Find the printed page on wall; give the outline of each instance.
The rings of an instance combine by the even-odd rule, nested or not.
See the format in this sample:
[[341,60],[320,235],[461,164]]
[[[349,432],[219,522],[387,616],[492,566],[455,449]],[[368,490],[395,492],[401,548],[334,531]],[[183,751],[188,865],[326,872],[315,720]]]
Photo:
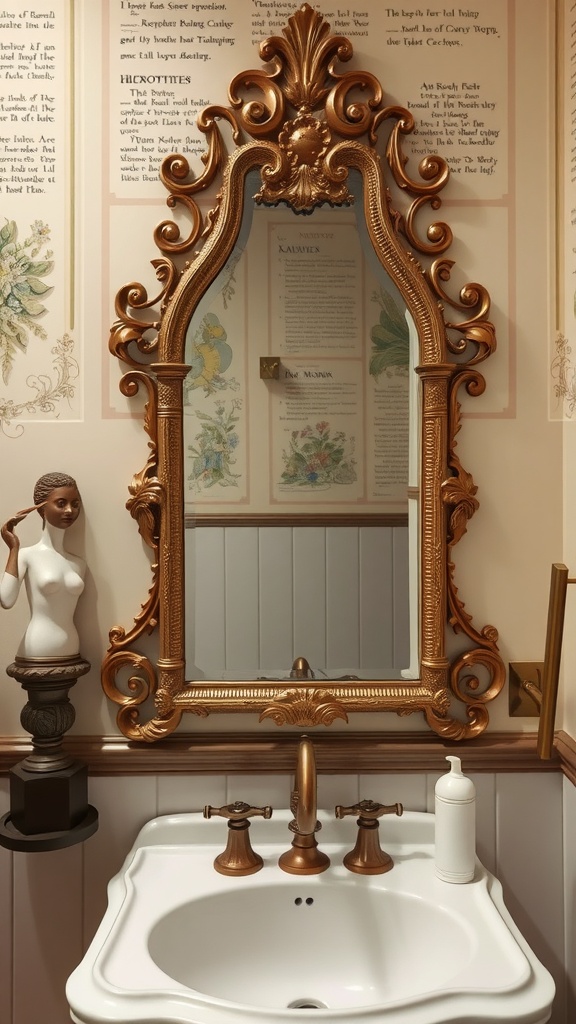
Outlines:
[[[0,101],[3,215],[0,242],[2,289],[0,300],[1,425],[13,437],[30,421],[78,419],[82,414],[81,335],[79,331],[78,280],[102,278],[102,414],[105,419],[135,415],[118,389],[119,368],[106,354],[107,329],[114,318],[113,297],[126,281],[138,281],[155,293],[153,229],[161,220],[185,215],[166,208],[166,192],[159,179],[160,161],[170,153],[183,152],[198,175],[206,142],[196,120],[208,104],[228,104],[228,84],[236,72],[261,65],[258,49],[264,38],[280,32],[297,5],[278,0],[269,5],[263,0],[138,0],[58,0],[43,12],[3,12],[0,73],[5,87]],[[446,157],[453,175],[442,204],[456,239],[454,255],[462,274],[454,289],[472,279],[486,283],[496,308],[506,309],[513,324],[515,295],[508,271],[514,260],[511,229],[514,217],[514,192],[510,174],[511,141],[514,137],[514,1],[482,0],[472,6],[365,3],[345,7],[322,0],[316,5],[335,32],[351,39],[355,54],[347,67],[370,71],[381,81],[387,102],[411,108],[418,126],[404,146],[414,170],[422,156],[437,152]],[[222,417],[233,416],[239,440],[230,476],[238,482],[238,501],[259,504],[248,465],[266,466],[265,504],[298,505],[294,495],[316,480],[328,481],[317,460],[298,492],[296,467],[303,444],[315,444],[336,475],[348,480],[337,487],[356,503],[384,490],[392,503],[404,455],[390,481],[362,456],[363,434],[377,425],[376,395],[369,423],[334,421],[328,385],[314,385],[317,398],[295,422],[294,383],[285,392],[266,384],[268,402],[255,402],[259,382],[229,332],[225,342],[214,337],[193,352],[196,370],[208,358],[210,379],[232,373],[239,388],[227,396]],[[97,17],[101,39],[101,75],[90,82],[91,95],[97,93],[103,116],[91,134],[75,82],[96,41],[89,26]],[[76,207],[80,190],[89,198],[92,184],[80,179],[92,162],[103,213],[100,236],[79,239]],[[464,416],[510,416],[510,362]],[[349,362],[345,350],[322,354],[328,374],[340,369],[338,385],[350,398],[375,381],[369,367],[352,371],[352,338]],[[386,315],[366,284],[355,300],[366,338]],[[315,253],[285,253],[281,264],[275,256],[276,271],[299,275]],[[301,374],[311,353],[292,337],[293,372]],[[266,355],[276,357],[291,335],[269,330]],[[248,304],[248,278],[238,278],[234,302]],[[283,315],[289,316],[294,293],[286,279]],[[255,433],[255,406],[267,420]],[[263,435],[272,439],[266,452],[257,447]],[[230,352],[234,351],[234,366],[223,367]],[[193,389],[198,373],[187,384],[188,400]],[[395,419],[395,439],[405,428]],[[266,314],[279,317],[278,305]],[[506,339],[513,354],[514,335]],[[365,274],[358,264],[352,274]]]
[[[314,227],[253,214],[250,247],[236,254],[190,326],[186,357],[192,368],[185,385],[185,488],[188,511],[217,514],[232,508],[248,513],[316,511],[405,513],[408,482],[408,326],[397,296],[369,277],[365,257],[351,242],[355,223],[331,225],[317,213]],[[513,215],[509,173],[509,140],[513,125],[511,100],[512,4],[486,0],[472,7],[402,5],[389,7],[372,1],[354,8],[317,3],[335,33],[347,36],[355,47],[352,65],[378,76],[388,101],[410,107],[418,127],[404,148],[415,166],[425,155],[440,152],[449,162],[453,178],[444,205],[456,238],[467,238],[462,281],[486,280],[496,302],[508,302],[508,244],[486,253],[482,237],[509,240]],[[152,291],[154,278],[145,263],[144,222],[152,228],[165,217],[164,192],[158,181],[159,163],[167,154],[181,151],[198,174],[205,141],[196,121],[207,104],[228,104],[227,87],[235,72],[261,64],[258,47],[267,36],[280,33],[295,8],[289,3],[266,4],[264,0],[128,5],[119,0],[107,7],[109,126],[103,130],[110,138],[109,191],[111,292],[126,276],[125,266]],[[375,341],[384,323],[398,331],[402,365],[377,368]],[[507,415],[510,383],[505,373],[491,389],[479,415]],[[310,289],[321,268],[333,283],[314,304],[314,322],[298,317],[304,290]],[[281,380],[262,380],[257,369],[260,357],[279,359]],[[109,415],[120,407],[110,378]],[[253,230],[262,231],[262,243],[253,245]]]
[[2,200],[0,223],[0,434],[13,439],[23,435],[27,423],[77,420],[82,413],[81,360],[75,269],[77,257],[75,227],[76,177],[73,158],[75,113],[73,75],[75,43],[71,29],[70,5],[62,0],[54,0],[35,11],[16,6],[0,11],[0,196]]
[[559,87],[559,102],[558,123],[564,127],[560,138],[558,239],[557,250],[557,271],[559,320],[550,359],[550,415],[552,419],[576,419],[576,156],[576,4],[569,0],[561,4],[562,29],[558,36],[561,41]]

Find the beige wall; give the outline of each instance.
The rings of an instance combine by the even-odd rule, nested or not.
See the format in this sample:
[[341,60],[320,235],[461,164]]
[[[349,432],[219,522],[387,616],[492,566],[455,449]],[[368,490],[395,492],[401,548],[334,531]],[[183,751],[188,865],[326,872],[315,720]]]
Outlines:
[[[458,258],[468,280],[479,279],[496,298],[492,312],[500,347],[486,365],[487,399],[463,400],[464,413],[471,412],[458,438],[458,454],[476,480],[481,506],[457,552],[459,593],[479,627],[489,622],[499,629],[504,662],[542,659],[550,562],[572,555],[569,529],[576,503],[569,460],[572,430],[565,426],[566,462],[562,462],[562,425],[548,419],[549,343],[553,328],[553,234],[554,200],[552,67],[552,5],[533,1],[527,18],[527,3],[517,4],[517,52],[513,66],[519,131],[509,142],[517,203],[510,262],[510,281],[505,285],[496,269],[506,240],[490,228],[490,215],[479,211],[470,244],[459,245]],[[84,499],[85,514],[69,533],[69,546],[85,555],[90,572],[78,615],[83,654],[92,664],[92,671],[72,691],[78,733],[113,733],[115,714],[100,690],[99,669],[110,627],[119,624],[129,627],[146,596],[150,578],[147,557],[133,522],[124,507],[132,474],[145,464],[148,441],[126,400],[126,416],[113,420],[103,417],[108,376],[117,379],[120,371],[106,351],[108,328],[113,318],[113,294],[108,295],[104,266],[82,258],[100,242],[100,188],[78,196],[80,247],[77,281],[83,314],[79,332],[84,348],[84,411],[81,423],[27,423],[20,438],[0,437],[4,485],[0,499],[0,519],[30,503],[33,483],[41,473],[60,468],[76,476]],[[94,182],[98,185],[99,165],[93,154],[100,113],[97,94],[88,85],[97,78],[98,45],[95,37],[84,64],[84,99],[90,116],[80,142]],[[26,602],[22,594],[17,608],[0,616],[0,664],[10,664],[27,620]],[[20,734],[21,690],[15,682],[6,680],[0,691],[0,728],[4,734]],[[155,253],[151,237],[159,212],[152,206],[144,237],[151,239],[145,256],[138,246],[116,287],[133,278]],[[533,720],[509,719],[505,692],[491,711],[491,729],[532,729]],[[189,722],[188,729],[257,728],[256,720],[245,718]],[[482,415],[510,371],[509,409],[503,416]],[[576,699],[565,698],[562,726],[576,734]],[[38,521],[21,524],[20,532],[25,542],[37,538]],[[457,232],[461,212],[448,203],[443,211]],[[386,715],[386,729],[417,724]],[[566,541],[563,537],[563,486]],[[357,721],[357,725],[370,728],[374,723]]]

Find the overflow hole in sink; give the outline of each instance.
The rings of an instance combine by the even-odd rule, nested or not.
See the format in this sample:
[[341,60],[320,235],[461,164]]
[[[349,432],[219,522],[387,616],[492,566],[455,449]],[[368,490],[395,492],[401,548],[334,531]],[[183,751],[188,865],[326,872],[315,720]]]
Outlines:
[[305,901],[300,897],[294,898],[294,904],[297,906],[301,906],[303,902],[308,906],[313,905],[314,901],[313,897],[308,897]]
[[292,1009],[328,1009],[327,1004],[324,1003],[318,1000],[307,998],[300,998],[289,1003],[287,1008]]

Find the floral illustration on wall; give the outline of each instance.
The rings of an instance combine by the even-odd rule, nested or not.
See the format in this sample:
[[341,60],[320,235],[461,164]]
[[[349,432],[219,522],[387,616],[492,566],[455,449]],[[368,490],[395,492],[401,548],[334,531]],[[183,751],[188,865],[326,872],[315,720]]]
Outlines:
[[228,487],[237,487],[240,474],[234,473],[232,468],[236,462],[235,454],[239,443],[239,436],[236,428],[239,418],[238,412],[242,404],[241,400],[233,399],[227,412],[224,403],[217,404],[214,416],[202,411],[196,411],[196,418],[201,421],[201,428],[195,438],[195,444],[187,446],[191,463],[191,472],[188,477],[190,488],[199,491],[218,485]]
[[[0,396],[0,432],[10,437],[20,437],[25,427],[18,420],[27,417],[58,417],[57,406],[62,401],[71,402],[75,394],[79,368],[74,354],[75,342],[66,331],[53,343],[48,342],[49,335],[41,320],[47,309],[45,301],[53,287],[45,280],[54,268],[53,252],[48,247],[50,240],[50,227],[42,220],[34,220],[26,238],[20,242],[18,223],[12,219],[6,219],[0,230],[0,362],[2,381],[13,393]],[[29,356],[32,338],[47,343],[33,373],[15,373],[17,359]],[[21,379],[15,386],[17,375]]]
[[355,460],[353,456],[355,441],[353,437],[348,438],[344,432],[338,430],[332,435],[330,424],[326,421],[321,421],[313,427],[309,425],[300,430],[292,431],[288,450],[283,451],[282,456],[285,468],[281,476],[282,484],[294,487],[305,487],[323,488],[338,484],[350,484],[356,480]]
[[7,221],[0,229],[0,361],[3,382],[7,384],[10,378],[17,351],[26,352],[31,334],[43,339],[48,335],[37,319],[47,310],[41,300],[52,288],[42,280],[53,270],[52,251],[46,250],[43,258],[39,258],[50,239],[50,230],[44,222],[37,220],[31,225],[30,234],[23,242],[18,242],[18,228],[14,220]]
[[372,298],[380,307],[379,321],[372,329],[370,333],[372,349],[369,367],[369,374],[377,380],[383,372],[388,376],[407,373],[409,368],[409,330],[404,311],[384,289],[380,287],[379,291],[374,292]]
[[75,395],[75,382],[79,374],[79,367],[73,355],[75,341],[65,333],[51,349],[53,376],[44,373],[28,375],[26,384],[30,391],[30,396],[22,401],[16,402],[12,399],[4,399],[0,397],[0,432],[12,437],[20,436],[24,429],[22,424],[14,425],[14,421],[25,414],[32,415],[36,414],[45,415],[54,414],[58,403],[64,399],[70,401]]

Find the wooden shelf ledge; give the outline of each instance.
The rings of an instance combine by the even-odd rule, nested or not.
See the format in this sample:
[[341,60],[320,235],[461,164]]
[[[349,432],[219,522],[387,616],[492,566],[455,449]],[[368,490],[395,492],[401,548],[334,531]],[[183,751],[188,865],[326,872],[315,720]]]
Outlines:
[[[549,761],[541,761],[536,754],[536,733],[492,733],[466,742],[450,743],[424,733],[334,732],[330,733],[313,733],[318,771],[331,774],[408,773],[443,772],[447,753],[456,753],[463,759],[468,773],[487,772],[563,772],[576,786],[576,742],[565,732],[557,732],[553,758]],[[230,774],[289,773],[293,771],[300,732],[285,732],[278,735],[247,733],[177,734],[155,744],[133,743],[120,736],[68,735],[64,741],[64,748],[74,757],[85,762],[92,776],[179,774]],[[31,747],[27,736],[0,738],[0,772],[6,773],[10,767],[26,756]]]

